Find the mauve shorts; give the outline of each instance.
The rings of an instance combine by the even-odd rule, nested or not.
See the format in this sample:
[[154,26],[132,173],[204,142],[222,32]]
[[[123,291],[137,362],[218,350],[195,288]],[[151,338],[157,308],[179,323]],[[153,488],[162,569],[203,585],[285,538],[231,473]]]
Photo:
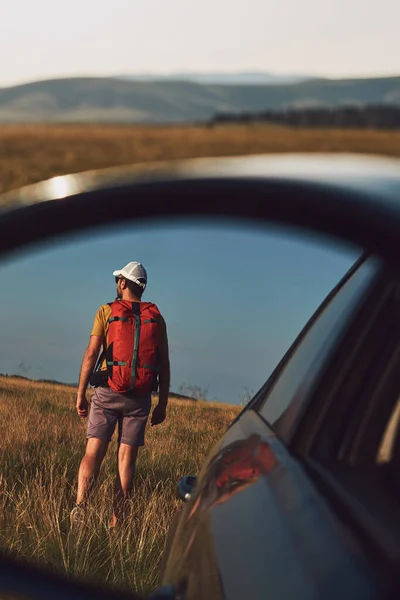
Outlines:
[[88,421],[87,438],[95,438],[110,441],[118,422],[118,442],[135,446],[144,446],[145,430],[151,407],[151,394],[143,396],[129,396],[125,394],[118,393],[106,387],[96,387],[91,402]]

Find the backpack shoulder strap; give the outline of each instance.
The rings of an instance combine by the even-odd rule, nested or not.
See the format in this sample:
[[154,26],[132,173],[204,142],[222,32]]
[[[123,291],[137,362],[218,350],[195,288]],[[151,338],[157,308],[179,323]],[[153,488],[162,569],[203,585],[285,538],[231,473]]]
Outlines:
[[103,349],[97,361],[95,368],[93,372],[97,372],[99,369],[106,355],[106,351]]

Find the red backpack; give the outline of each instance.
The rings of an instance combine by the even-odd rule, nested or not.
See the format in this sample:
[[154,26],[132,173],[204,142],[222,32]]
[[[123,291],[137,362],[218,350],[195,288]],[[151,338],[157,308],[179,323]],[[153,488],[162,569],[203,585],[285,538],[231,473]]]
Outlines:
[[132,390],[140,394],[145,394],[157,390],[157,376],[159,369],[159,351],[162,333],[162,322],[160,312],[155,304],[148,302],[133,302],[121,300],[116,300],[110,304],[112,313],[109,321],[108,343],[106,351],[106,361],[109,387],[115,391],[121,393]]

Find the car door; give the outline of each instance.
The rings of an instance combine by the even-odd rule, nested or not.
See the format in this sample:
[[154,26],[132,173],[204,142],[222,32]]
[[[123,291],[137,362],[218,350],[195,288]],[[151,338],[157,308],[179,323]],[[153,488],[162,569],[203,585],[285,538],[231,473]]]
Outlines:
[[[325,402],[324,387],[332,376],[332,367],[342,362],[346,364],[363,345],[380,315],[385,312],[385,303],[395,287],[378,260],[362,258],[350,271],[332,292],[305,328],[268,381],[230,427],[224,437],[207,458],[199,475],[195,490],[182,512],[169,547],[163,577],[163,585],[169,585],[183,598],[309,598],[371,598],[379,596],[380,574],[373,568],[360,539],[331,507],[331,503],[310,474],[306,459],[301,459],[292,449],[295,442],[306,453],[307,432],[318,421],[313,414],[317,405],[322,415]],[[302,430],[302,437],[295,437]]]

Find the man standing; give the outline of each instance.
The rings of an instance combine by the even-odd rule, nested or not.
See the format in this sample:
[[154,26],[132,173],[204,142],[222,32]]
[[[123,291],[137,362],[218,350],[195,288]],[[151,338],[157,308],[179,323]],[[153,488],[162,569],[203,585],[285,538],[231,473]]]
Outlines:
[[[166,324],[155,304],[140,301],[147,284],[147,272],[139,262],[130,262],[121,270],[114,271],[117,288],[117,297],[115,301],[101,306],[95,317],[89,343],[83,358],[79,380],[76,406],[79,417],[88,417],[86,454],[80,463],[76,504],[71,513],[71,522],[81,522],[85,516],[85,506],[90,489],[97,476],[116,426],[118,423],[118,466],[114,489],[113,514],[110,523],[111,528],[123,520],[124,502],[132,492],[135,467],[139,447],[143,446],[145,430],[151,407],[151,392],[157,388],[157,374],[159,381],[159,401],[151,416],[152,427],[165,421],[170,381],[169,353]],[[95,388],[89,412],[86,391],[91,380]],[[92,374],[102,345],[103,351],[98,362],[99,371]]]

